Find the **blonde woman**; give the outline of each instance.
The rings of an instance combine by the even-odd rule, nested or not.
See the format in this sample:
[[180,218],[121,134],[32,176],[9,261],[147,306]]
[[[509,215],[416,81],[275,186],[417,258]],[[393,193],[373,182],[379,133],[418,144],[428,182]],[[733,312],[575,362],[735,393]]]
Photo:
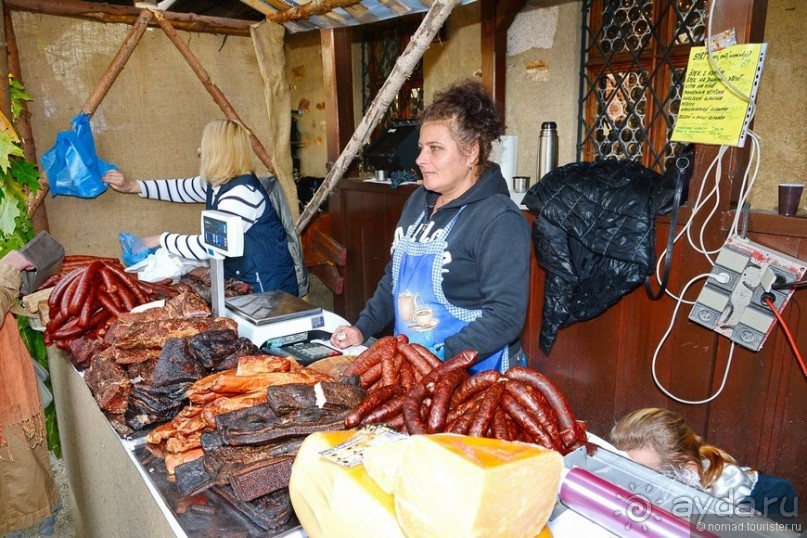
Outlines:
[[[201,161],[199,175],[191,178],[168,180],[130,180],[115,169],[107,173],[102,179],[118,192],[136,193],[145,198],[184,203],[206,203],[206,208],[240,216],[243,222],[244,234],[244,253],[242,257],[224,259],[225,277],[237,279],[250,284],[255,292],[283,290],[294,295],[299,293],[294,263],[288,249],[286,232],[278,215],[269,200],[266,192],[254,172],[248,131],[238,123],[228,120],[213,120],[204,127],[198,153]],[[173,254],[190,259],[209,259],[200,234],[189,235],[164,232],[159,235],[143,237],[144,245],[149,248],[163,247]]]
[[764,515],[778,515],[797,516],[797,492],[790,481],[778,477],[764,474],[746,467],[741,467],[734,458],[720,448],[706,444],[685,422],[682,416],[669,410],[658,408],[646,408],[627,413],[611,430],[611,442],[635,461],[691,485],[705,490],[713,496],[726,499],[734,504],[748,503]]

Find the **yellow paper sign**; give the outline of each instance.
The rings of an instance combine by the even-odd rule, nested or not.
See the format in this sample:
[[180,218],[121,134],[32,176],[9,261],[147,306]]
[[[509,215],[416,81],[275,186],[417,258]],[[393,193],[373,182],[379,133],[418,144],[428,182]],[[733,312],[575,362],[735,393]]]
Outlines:
[[[671,141],[738,146],[743,146],[751,116],[750,102],[734,92],[720,79],[711,66],[705,47],[693,47],[690,53],[683,93]],[[746,96],[750,96],[751,102],[755,99],[765,56],[766,44],[739,44],[712,53],[714,60],[724,77]]]

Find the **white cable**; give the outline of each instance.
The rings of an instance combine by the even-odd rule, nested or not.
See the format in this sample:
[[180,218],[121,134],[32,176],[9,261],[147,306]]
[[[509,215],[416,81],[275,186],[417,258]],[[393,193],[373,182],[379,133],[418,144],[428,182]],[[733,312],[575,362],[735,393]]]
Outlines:
[[[673,394],[663,386],[657,375],[656,366],[659,352],[672,330],[677,313],[683,301],[677,301],[668,327],[656,348],[653,357],[651,365],[651,370],[653,379],[657,387],[666,395],[677,402],[688,405],[698,405],[708,403],[716,399],[724,389],[731,366],[735,345],[733,341],[731,344],[728,360],[721,385],[715,394],[706,399],[697,401],[685,400],[678,397]],[[699,279],[711,277],[712,273],[704,273],[693,277],[684,287],[681,292],[681,297],[683,297],[689,287]]]
[[709,1],[709,14],[707,23],[706,48],[708,60],[713,70],[725,85],[736,95],[747,102],[750,108],[750,114],[749,121],[754,117],[756,109],[756,105],[749,95],[745,94],[741,91],[725,77],[723,73],[716,64],[713,56],[712,35],[712,25],[714,10],[717,0]]

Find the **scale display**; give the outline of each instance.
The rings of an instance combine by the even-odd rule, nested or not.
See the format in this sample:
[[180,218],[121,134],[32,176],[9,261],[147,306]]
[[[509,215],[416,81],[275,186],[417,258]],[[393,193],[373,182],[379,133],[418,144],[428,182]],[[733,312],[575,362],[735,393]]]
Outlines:
[[243,223],[241,217],[215,210],[204,210],[201,215],[201,230],[203,243],[209,254],[215,258],[222,257],[239,257],[243,255],[244,243]]

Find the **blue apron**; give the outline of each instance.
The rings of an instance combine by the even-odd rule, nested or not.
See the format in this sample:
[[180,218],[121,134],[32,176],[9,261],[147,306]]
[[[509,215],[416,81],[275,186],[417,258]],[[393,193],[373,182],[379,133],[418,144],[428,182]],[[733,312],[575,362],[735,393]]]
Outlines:
[[[442,290],[443,259],[447,248],[447,238],[464,206],[443,230],[432,231],[427,228],[434,223],[426,223],[426,230],[421,230],[425,214],[425,210],[402,238],[398,239],[394,248],[392,273],[395,310],[395,334],[406,334],[411,343],[418,343],[429,349],[444,361],[449,357],[444,356],[444,341],[459,332],[470,323],[482,315],[482,309],[466,309],[449,303]],[[500,350],[468,369],[472,373],[492,369],[504,371],[509,367],[508,346],[504,345]],[[415,240],[416,235],[426,239]]]

